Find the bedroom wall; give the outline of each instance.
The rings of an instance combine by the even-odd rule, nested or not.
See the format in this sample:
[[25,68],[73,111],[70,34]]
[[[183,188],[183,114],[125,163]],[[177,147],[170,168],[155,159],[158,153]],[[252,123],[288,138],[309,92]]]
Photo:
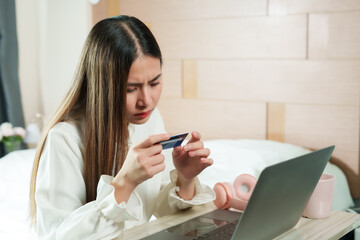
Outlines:
[[89,13],[90,5],[86,0],[76,1],[16,0],[20,57],[20,80],[26,123],[37,112],[42,112],[47,120],[55,110],[70,84],[84,40],[92,24],[99,19],[119,13],[137,16],[149,26],[158,40],[164,54],[164,92],[159,106],[170,134],[198,129],[206,139],[221,138],[239,138],[268,139],[287,142],[315,149],[334,144],[336,148],[334,155],[347,176],[353,196],[360,197],[359,161],[360,73],[360,2],[356,0],[339,1],[335,0],[312,1],[280,0],[184,0],[180,1],[158,0],[102,0],[92,8],[93,12]]
[[47,4],[46,9],[43,10],[43,15],[41,20],[42,26],[41,46],[45,46],[40,51],[40,63],[41,85],[43,89],[42,94],[42,98],[44,106],[44,114],[47,118],[51,116],[65,95],[71,85],[83,45],[90,28],[90,10],[88,1],[84,0],[72,1],[74,0],[64,0],[60,1],[56,0],[45,0],[42,2]]
[[339,1],[335,0],[314,1],[310,0],[227,0],[223,1],[211,0],[204,1],[185,0],[179,1],[157,0],[119,0],[120,13],[137,16],[149,26],[158,40],[163,52],[164,60],[164,89],[162,99],[159,106],[169,132],[176,133],[197,129],[208,139],[217,138],[249,138],[278,140],[314,149],[336,144],[334,156],[347,176],[353,197],[360,197],[359,156],[360,74],[360,1],[356,0]]
[[58,106],[71,84],[83,44],[88,33],[91,27],[91,8],[88,0],[79,0],[75,1],[69,0],[16,0],[17,25],[19,48],[19,75],[23,107],[26,124],[30,122],[35,114],[39,113],[43,114],[45,122],[47,122]]
[[16,0],[16,14],[19,55],[19,78],[22,98],[22,102],[25,122],[26,124],[30,122],[34,114],[43,112],[41,97],[39,73],[39,37],[38,14],[37,6],[35,0],[29,0],[25,1],[21,0]]

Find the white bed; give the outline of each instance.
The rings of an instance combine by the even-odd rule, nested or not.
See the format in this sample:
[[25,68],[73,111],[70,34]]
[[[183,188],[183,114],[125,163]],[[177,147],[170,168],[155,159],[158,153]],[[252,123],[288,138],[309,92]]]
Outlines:
[[[266,166],[309,152],[309,150],[292,145],[264,140],[217,140],[205,141],[205,145],[211,149],[211,156],[214,160],[214,165],[199,175],[200,180],[212,187],[217,182],[232,182],[237,175],[244,173],[253,174],[256,178]],[[12,152],[0,159],[0,220],[0,239],[33,239],[33,235],[30,231],[27,223],[28,205],[29,181],[33,158],[35,153],[34,149]],[[345,210],[354,205],[345,176],[341,170],[330,162],[324,171],[336,177],[333,205],[333,210]]]

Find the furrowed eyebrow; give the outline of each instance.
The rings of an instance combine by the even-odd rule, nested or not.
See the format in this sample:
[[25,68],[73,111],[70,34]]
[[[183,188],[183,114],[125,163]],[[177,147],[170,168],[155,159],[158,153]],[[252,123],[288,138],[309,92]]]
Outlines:
[[162,74],[160,72],[160,74],[156,76],[156,77],[149,81],[149,83],[151,83],[157,80],[161,77]]
[[[161,73],[154,78],[147,83],[151,84],[153,82],[154,82],[160,78],[162,74]],[[141,86],[144,84],[140,83],[129,83],[126,85],[131,86]]]

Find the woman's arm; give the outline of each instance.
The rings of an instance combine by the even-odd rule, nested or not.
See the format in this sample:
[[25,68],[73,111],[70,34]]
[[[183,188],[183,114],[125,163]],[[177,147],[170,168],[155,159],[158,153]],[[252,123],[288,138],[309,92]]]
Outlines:
[[189,180],[185,178],[178,173],[176,184],[179,188],[179,191],[177,191],[178,196],[185,200],[190,200],[194,197],[196,193],[195,188],[195,179],[193,178]]
[[[162,185],[162,189],[156,202],[156,209],[154,213],[158,217],[170,214],[180,209],[188,208],[192,206],[206,203],[215,200],[215,194],[210,187],[207,186],[200,183],[196,177],[202,170],[195,175],[191,180],[185,179],[175,170],[172,152],[168,149],[163,151],[165,158],[166,169],[161,173],[163,177]],[[149,129],[155,133],[158,132],[165,132],[165,129],[162,118],[159,111],[155,109],[150,120],[144,125],[142,130]],[[203,145],[198,145],[199,143],[193,139],[188,142],[194,141],[196,143],[188,146],[192,148],[193,151],[198,148],[203,148]],[[186,151],[182,149],[177,152],[181,156],[187,155],[190,148]],[[200,154],[204,154],[203,150],[200,150]],[[209,159],[205,158],[206,162]]]
[[197,132],[191,132],[191,138],[188,142],[184,147],[179,146],[179,147],[174,148],[172,155],[175,167],[177,171],[177,182],[176,182],[180,189],[177,193],[181,197],[185,200],[191,200],[195,195],[195,184],[194,184],[196,176],[200,173],[206,168],[213,164],[213,160],[207,157],[210,155],[210,150],[206,148],[201,140],[201,135]]
[[190,200],[186,200],[181,197],[178,193],[180,190],[179,186],[177,186],[176,182],[178,178],[178,174],[175,169],[170,172],[170,183],[169,183],[163,187],[158,196],[156,203],[156,209],[154,215],[158,217],[164,216],[175,212],[181,209],[191,208],[190,207],[207,203],[213,201],[215,198],[215,194],[210,187],[199,182],[197,178],[194,179],[195,194]]
[[142,221],[143,212],[141,199],[134,191],[131,195],[126,203],[117,204],[114,195],[114,187],[110,184],[113,178],[110,176],[102,176],[99,181],[96,200],[86,203],[86,199],[85,184],[82,173],[83,169],[83,161],[81,149],[82,145],[77,128],[73,125],[68,123],[59,123],[50,131],[41,158],[37,178],[36,192],[35,194],[37,205],[37,231],[39,238],[50,239],[111,239],[119,235],[125,228],[125,221]]
[[147,180],[151,178],[156,174],[163,171],[165,168],[165,164],[164,162],[165,158],[162,153],[162,147],[158,142],[170,139],[170,135],[166,134],[158,134],[150,136],[145,140],[136,146],[130,149],[125,160],[123,165],[113,180],[111,184],[115,187],[115,197],[118,203],[123,201],[127,202],[128,198],[136,187],[138,185]]

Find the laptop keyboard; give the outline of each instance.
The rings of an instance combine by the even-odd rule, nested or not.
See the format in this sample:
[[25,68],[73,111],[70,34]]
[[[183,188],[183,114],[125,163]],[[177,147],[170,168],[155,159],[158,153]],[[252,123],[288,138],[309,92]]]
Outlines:
[[238,222],[238,220],[235,220],[237,221],[231,222],[212,231],[208,233],[202,235],[196,238],[197,239],[204,239],[213,240],[211,239],[218,240],[228,240],[232,237]]

